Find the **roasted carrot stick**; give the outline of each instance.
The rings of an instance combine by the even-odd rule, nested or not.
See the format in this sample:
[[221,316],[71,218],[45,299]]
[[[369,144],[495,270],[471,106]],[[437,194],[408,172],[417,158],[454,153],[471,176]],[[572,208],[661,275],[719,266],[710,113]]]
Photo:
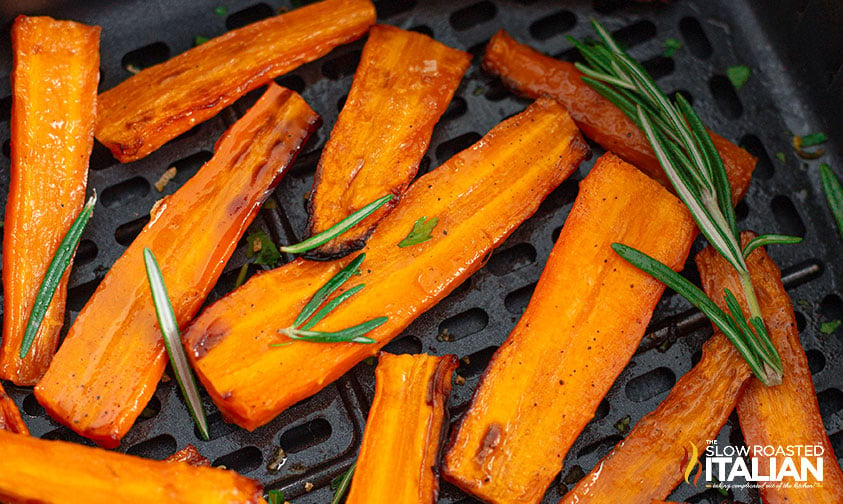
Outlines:
[[9,504],[37,503],[90,504],[123,502],[184,503],[264,504],[261,484],[229,470],[151,460],[62,441],[50,441],[0,431],[0,501]]
[[438,469],[440,448],[447,428],[447,405],[451,389],[452,375],[458,364],[456,356],[396,355],[381,353],[376,371],[375,397],[369,413],[357,463],[346,504],[436,504],[439,485]]
[[[588,151],[564,107],[552,100],[540,99],[526,110],[494,127],[482,140],[416,181],[405,194],[403,202],[382,221],[362,251],[366,255],[361,274],[347,284],[366,284],[364,289],[346,301],[313,329],[333,332],[381,316],[390,317],[387,322],[367,334],[376,344],[295,342],[284,347],[268,347],[285,339],[275,330],[289,326],[313,293],[349,261],[318,263],[298,260],[253,278],[243,286],[206,309],[187,330],[184,339],[193,368],[226,418],[250,430],[264,424],[288,407],[322,389],[366,357],[373,356],[420,314],[427,310],[483,265],[484,257],[503,241],[520,223],[535,212],[540,202],[574,170]],[[407,248],[397,247],[420,217],[439,218],[429,240]]]
[[248,92],[287,72],[324,55],[337,46],[360,38],[375,21],[375,9],[370,0],[324,0],[244,27],[215,38],[158,65],[145,69],[113,88],[100,95],[96,137],[122,162],[133,161],[144,157],[180,134],[210,118]]
[[[505,84],[516,92],[533,98],[545,95],[558,100],[569,110],[572,116],[585,135],[640,169],[667,187],[671,187],[645,136],[623,112],[581,80],[582,75],[573,64],[546,56],[526,45],[519,43],[504,31],[499,31],[488,43],[483,63],[484,69],[501,77]],[[733,193],[733,200],[736,204],[742,198],[749,183],[756,161],[748,152],[711,131],[712,139],[723,160],[729,179],[737,189]]]
[[494,355],[457,430],[452,436],[445,458],[443,474],[447,480],[490,503],[538,503],[562,465],[565,454],[595,412],[598,405],[639,344],[665,286],[620,258],[610,246],[618,241],[642,250],[676,270],[682,268],[696,232],[693,220],[681,202],[653,180],[612,154],[605,154],[580,185],[580,191],[538,283],[530,303],[510,336]]
[[28,428],[23,421],[17,406],[11,398],[7,394],[4,389],[0,385],[0,429],[14,433],[23,434],[29,434]]
[[644,416],[627,436],[578,483],[575,488],[560,500],[560,504],[586,503],[625,504],[649,504],[654,500],[666,498],[683,480],[685,467],[694,462],[693,453],[704,454],[708,440],[715,439],[737,403],[742,389],[751,375],[750,369],[730,341],[718,332],[704,345],[702,358],[698,364],[683,376],[656,410]]
[[214,157],[174,194],[155,206],[151,221],[113,266],[75,321],[48,371],[35,390],[37,399],[55,419],[107,448],[116,446],[151,397],[167,363],[167,356],[157,323],[142,256],[144,248],[150,248],[159,260],[179,325],[183,326],[191,319],[218,278],[238,241],[272,188],[279,180],[315,126],[318,117],[296,93],[271,83],[262,99],[217,142]]
[[13,95],[11,122],[11,179],[5,219],[3,249],[4,312],[2,346],[0,350],[0,377],[21,385],[34,385],[45,372],[55,352],[64,318],[68,269],[55,292],[31,348],[23,360],[19,355],[24,332],[40,286],[62,239],[81,210],[84,201],[89,157],[93,146],[93,131],[96,115],[96,94],[99,77],[99,28],[68,21],[57,21],[51,18],[19,16],[12,27],[14,66],[12,73]]
[[[770,484],[760,488],[761,498],[768,504],[827,504],[843,502],[843,472],[838,464],[820,414],[816,393],[805,353],[800,342],[792,302],[782,284],[780,271],[771,258],[763,250],[749,256],[748,265],[769,334],[781,357],[784,371],[782,385],[767,388],[755,378],[751,379],[737,407],[742,432],[747,446],[763,446],[781,447],[805,445],[821,446],[824,451],[823,481],[814,486],[817,482],[809,472],[805,487]],[[736,293],[742,292],[738,276],[727,262],[712,250],[706,249],[696,258],[706,293],[724,308],[723,294],[725,287]],[[759,473],[766,475],[770,466],[769,458],[759,453]],[[744,245],[756,235],[743,232],[742,239]],[[784,457],[777,456],[776,467],[784,467]]]
[[396,197],[350,231],[317,249],[313,254],[324,257],[343,255],[362,246],[379,221],[395,206],[416,174],[422,157],[427,150],[434,125],[447,107],[472,59],[469,54],[446,46],[422,34],[402,30],[391,26],[377,25],[371,29],[350,92],[320,159],[309,203],[311,233],[316,234],[325,230],[379,197],[391,193]]

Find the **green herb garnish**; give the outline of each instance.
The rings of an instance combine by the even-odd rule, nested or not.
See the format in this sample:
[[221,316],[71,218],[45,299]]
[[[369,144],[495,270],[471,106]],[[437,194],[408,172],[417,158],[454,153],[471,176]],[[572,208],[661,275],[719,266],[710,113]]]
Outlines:
[[428,220],[425,216],[421,216],[414,224],[408,235],[402,240],[398,244],[399,247],[408,247],[422,243],[432,239],[431,233],[438,224],[439,220],[438,217],[434,217]]
[[228,12],[228,8],[224,6],[219,6],[215,8],[215,14],[219,16],[223,16],[227,15]]
[[194,46],[198,46],[204,43],[209,41],[210,39],[206,37],[198,35],[194,37]]
[[346,472],[335,478],[331,482],[331,489],[334,490],[334,494],[330,504],[339,504],[350,486],[353,474],[356,467],[356,460],[346,471]]
[[152,251],[148,248],[144,248],[144,259],[147,276],[158,321],[170,362],[183,396],[187,402],[190,413],[203,439],[209,440],[208,428],[205,413],[197,384],[186,357],[181,339],[177,322],[160,268]]
[[682,47],[682,45],[680,41],[674,38],[667,38],[663,43],[664,49],[662,55],[668,58],[672,57],[676,52],[676,51]]
[[739,65],[735,66],[731,66],[727,68],[727,76],[730,81],[736,90],[739,90],[743,87],[750,77],[751,73],[750,69],[744,65]]
[[615,429],[621,434],[625,434],[629,432],[630,428],[631,417],[628,415],[618,420],[614,425]]
[[285,492],[281,490],[269,490],[267,493],[267,498],[268,504],[284,504],[286,501]]
[[[732,292],[724,290],[728,314],[698,288],[662,263],[626,245],[615,243],[612,248],[626,260],[669,286],[706,314],[737,348],[758,378],[766,385],[780,384],[783,371],[780,358],[767,333],[740,242],[730,186],[722,160],[701,120],[687,100],[679,93],[672,104],[642,66],[626,54],[598,22],[591,21],[602,42],[586,44],[568,37],[586,59],[586,64],[577,63],[577,68],[584,72],[583,80],[626,113],[645,133],[676,193],[689,209],[700,230],[710,243],[737,271],[750,315],[748,320]],[[777,235],[763,235],[749,245],[798,242],[800,238]]]
[[828,136],[824,133],[820,132],[821,133],[816,133],[805,135],[801,137],[801,143],[803,147],[811,147],[819,145],[824,143],[828,140]]
[[97,198],[95,192],[88,200],[66,233],[54,255],[43,278],[31,310],[20,346],[19,355],[21,359],[25,358],[31,347],[43,321],[45,315],[65,272],[69,266],[80,240],[83,232],[92,215],[94,206]]
[[819,168],[822,187],[829,207],[835,220],[839,233],[843,238],[843,187],[839,178],[836,177],[829,165],[825,163],[821,163]]
[[775,156],[777,160],[781,162],[782,164],[786,163],[786,158],[784,153],[782,152],[776,152]]
[[836,319],[831,321],[823,322],[820,327],[820,331],[822,334],[829,335],[839,328],[843,323],[840,319]]
[[311,237],[297,244],[288,246],[283,246],[278,249],[282,252],[296,254],[300,254],[316,248],[332,240],[347,231],[374,212],[393,198],[393,194],[389,194],[378,199],[356,211],[327,230]]
[[[353,276],[359,273],[360,266],[365,258],[365,254],[360,254],[319,289],[307,303],[297,317],[292,325],[278,330],[278,333],[286,336],[292,340],[299,340],[322,343],[350,342],[367,344],[376,343],[374,339],[365,336],[365,334],[385,323],[388,317],[378,317],[354,326],[334,332],[311,331],[312,327],[349,298],[364,288],[366,284],[361,284],[351,288],[327,302],[328,298],[338,289]],[[288,346],[291,342],[271,344],[270,347]]]

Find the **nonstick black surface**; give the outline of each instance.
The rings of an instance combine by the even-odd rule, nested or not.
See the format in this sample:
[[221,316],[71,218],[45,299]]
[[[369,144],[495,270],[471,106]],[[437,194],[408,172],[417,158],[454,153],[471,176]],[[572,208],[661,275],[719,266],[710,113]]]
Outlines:
[[[436,128],[420,173],[430,170],[483,135],[500,120],[523,109],[528,102],[514,96],[478,66],[485,43],[500,27],[542,51],[570,60],[576,57],[563,35],[589,36],[588,18],[597,17],[646,65],[666,91],[683,91],[710,127],[760,157],[754,181],[738,212],[741,228],[805,236],[801,246],[772,248],[771,254],[783,269],[816,386],[824,421],[838,457],[843,455],[843,327],[828,335],[819,332],[821,322],[843,318],[843,247],[820,192],[816,161],[804,162],[792,155],[791,134],[824,131],[832,137],[823,159],[841,173],[843,125],[843,39],[839,32],[843,7],[831,1],[738,2],[730,0],[641,4],[612,1],[398,1],[378,2],[379,22],[419,31],[476,56],[450,108]],[[191,442],[213,461],[265,482],[268,489],[283,488],[294,504],[329,502],[331,479],[344,471],[356,456],[374,387],[372,364],[363,363],[315,396],[298,404],[252,434],[224,422],[208,398],[212,441],[201,441],[173,380],[161,383],[147,411],[123,441],[120,451],[160,459]],[[466,384],[455,386],[451,405],[453,422],[464,410],[486,362],[514,325],[529,297],[577,192],[577,186],[603,150],[594,144],[595,156],[549,196],[535,216],[528,220],[492,255],[487,265],[386,347],[389,352],[454,353],[471,359],[458,370]],[[11,52],[7,32],[15,14],[45,14],[103,26],[101,90],[109,89],[129,76],[126,66],[146,67],[193,47],[195,36],[212,37],[290,7],[288,1],[171,0],[93,1],[0,2],[3,24],[0,90],[0,195],[8,191]],[[73,320],[110,266],[147,222],[154,201],[174,191],[210,157],[214,142],[261,94],[258,89],[210,120],[135,163],[120,166],[100,144],[92,155],[89,187],[100,194],[94,218],[85,233],[70,281],[68,320]],[[644,341],[565,460],[565,467],[543,502],[554,502],[624,436],[616,424],[629,416],[631,426],[660,403],[677,379],[699,359],[702,342],[712,333],[707,322],[679,297],[668,293],[659,305]],[[320,152],[348,92],[364,41],[359,41],[275,80],[300,92],[325,121],[273,195],[276,207],[262,210],[251,229],[264,228],[280,243],[296,243],[305,231],[305,199]],[[34,436],[90,443],[49,419],[28,388],[8,386]],[[705,493],[683,484],[671,496],[676,500],[713,503],[731,499],[757,503],[757,495],[736,491],[725,498],[712,489]],[[245,256],[242,242],[208,301],[229,292]],[[728,66],[748,64],[753,75],[742,89],[735,91],[725,76]],[[440,503],[476,502],[446,483],[442,484]],[[152,185],[170,165],[178,167],[178,176],[160,194]],[[719,441],[743,442],[734,416],[723,430]],[[684,44],[672,58],[661,57],[663,41],[672,36]],[[267,468],[280,446],[288,456],[276,473]],[[684,274],[697,278],[692,260]],[[229,9],[225,16],[214,12],[219,5]],[[314,483],[313,491],[305,493],[305,482]],[[775,158],[778,151],[787,157],[783,163]],[[438,336],[447,329],[450,341]]]

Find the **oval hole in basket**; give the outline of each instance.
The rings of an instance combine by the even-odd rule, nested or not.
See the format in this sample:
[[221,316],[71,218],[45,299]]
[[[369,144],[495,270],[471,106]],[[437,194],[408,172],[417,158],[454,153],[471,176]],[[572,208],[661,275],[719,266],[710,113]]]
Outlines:
[[150,220],[150,215],[145,215],[143,216],[118,226],[115,232],[115,239],[120,245],[127,246],[139,235],[143,228]]
[[97,141],[95,141],[93,147],[91,155],[89,159],[89,168],[92,170],[101,170],[118,164],[118,161],[114,157],[109,149]]
[[819,312],[825,321],[843,320],[843,300],[838,294],[831,294],[824,297],[820,303],[819,308]]
[[498,347],[490,346],[473,353],[468,356],[468,363],[461,359],[459,362],[458,372],[457,373],[464,378],[469,379],[481,375],[487,367],[489,362],[496,351]]
[[843,430],[830,436],[830,441],[835,454],[838,459],[843,459]]
[[79,243],[74,260],[74,266],[80,266],[89,263],[95,259],[98,254],[98,247],[94,242],[88,239],[83,239]]
[[676,381],[676,377],[673,371],[665,367],[659,367],[644,374],[631,379],[626,385],[625,390],[626,396],[631,400],[637,402],[643,402],[668,391],[672,388]]
[[743,107],[734,87],[731,82],[726,76],[720,75],[713,75],[709,82],[709,88],[719,111],[725,116],[732,119],[739,118],[743,112]]
[[27,415],[36,417],[46,415],[46,410],[38,402],[34,394],[28,394],[24,399],[22,404],[23,410]]
[[177,443],[174,437],[168,434],[162,434],[134,445],[127,449],[126,454],[133,455],[155,460],[162,460],[176,451]]
[[241,474],[245,474],[254,470],[261,466],[263,462],[261,451],[257,448],[253,446],[247,446],[233,452],[218,458],[213,462],[212,466],[224,466]]
[[465,99],[458,96],[453,98],[453,99],[442,116],[441,121],[447,121],[459,118],[465,114],[467,110],[467,103]]
[[170,56],[170,48],[165,42],[158,41],[139,48],[129,52],[124,55],[121,61],[122,67],[131,73],[135,73],[146,68],[150,67],[168,60]]
[[171,183],[180,186],[197,173],[200,168],[212,158],[213,154],[209,151],[203,150],[174,162],[170,165],[176,168],[177,172]]
[[94,442],[80,435],[66,427],[59,427],[41,436],[41,439],[50,440],[58,440],[77,443],[78,444],[82,444],[88,446],[95,446]]
[[577,455],[579,459],[591,455],[596,455],[598,459],[604,456],[618,443],[624,439],[618,435],[612,435],[587,445],[580,450]]
[[486,268],[496,276],[502,276],[534,263],[537,257],[537,251],[530,243],[520,243],[505,249],[495,251],[486,265]]
[[649,72],[654,80],[657,80],[672,74],[675,69],[675,64],[673,58],[671,58],[660,55],[642,62],[643,67]]
[[434,37],[434,33],[433,29],[429,26],[421,24],[423,25],[417,25],[412,27],[407,31],[417,32],[432,38]]
[[6,122],[10,121],[11,116],[12,96],[10,95],[0,99],[0,122]]
[[777,232],[784,234],[804,237],[806,229],[804,224],[796,208],[793,203],[787,196],[781,195],[776,195],[771,202],[771,209],[779,228]]
[[150,185],[148,181],[141,177],[137,176],[105,188],[102,192],[100,198],[100,202],[107,208],[116,208],[137,200],[144,198],[150,191]]
[[692,55],[700,59],[705,59],[711,56],[713,50],[710,42],[702,27],[697,19],[692,17],[686,17],[680,20],[679,29],[686,46]]
[[67,302],[67,306],[68,310],[79,312],[84,306],[97,288],[102,279],[100,277],[85,283],[77,285],[68,289]]
[[146,420],[154,417],[160,412],[162,405],[159,397],[153,396],[148,403],[141,412],[139,416],[139,420]]
[[484,0],[458,10],[452,13],[449,20],[452,27],[458,31],[464,31],[491,20],[497,15],[497,7],[490,1]]
[[332,428],[329,422],[322,418],[317,418],[298,426],[293,427],[283,432],[279,438],[278,444],[289,454],[300,452],[329,440],[332,433]]
[[468,132],[451,139],[450,139],[439,144],[436,149],[436,156],[440,163],[443,163],[460,152],[468,148],[482,138],[481,134],[474,132]]
[[521,315],[528,304],[537,284],[534,283],[518,289],[507,294],[504,300],[505,307],[507,311],[514,315]]
[[614,32],[613,36],[622,48],[628,49],[641,44],[655,37],[657,33],[656,25],[650,21],[645,20],[641,20],[620,29]]
[[422,352],[422,348],[423,346],[420,340],[414,336],[409,335],[405,336],[402,336],[392,341],[383,347],[383,351],[389,353],[398,355],[403,354],[418,354]]
[[530,25],[529,30],[531,36],[538,40],[546,40],[566,32],[573,28],[577,22],[576,14],[566,10],[562,10],[551,14],[535,21]]
[[488,326],[489,318],[488,314],[481,308],[473,308],[453,316],[445,320],[439,324],[439,334],[446,333],[450,336],[449,341],[455,341],[476,333],[484,329]]
[[272,7],[265,3],[259,3],[243,9],[242,9],[227,16],[225,24],[228,30],[234,30],[267,18],[272,17],[276,14]]
[[290,89],[300,94],[303,93],[306,88],[306,84],[305,80],[301,77],[294,74],[290,74],[277,78],[276,82],[283,87]]
[[818,350],[814,349],[809,349],[806,353],[809,368],[812,375],[814,375],[822,371],[826,364],[826,359],[822,352]]
[[817,393],[817,400],[819,404],[821,416],[825,424],[830,424],[831,418],[837,413],[843,409],[843,391],[836,388],[830,388]]
[[740,140],[739,145],[758,159],[753,175],[766,180],[770,179],[774,174],[775,169],[771,159],[768,154],[766,149],[760,139],[756,136],[751,134],[746,134]]

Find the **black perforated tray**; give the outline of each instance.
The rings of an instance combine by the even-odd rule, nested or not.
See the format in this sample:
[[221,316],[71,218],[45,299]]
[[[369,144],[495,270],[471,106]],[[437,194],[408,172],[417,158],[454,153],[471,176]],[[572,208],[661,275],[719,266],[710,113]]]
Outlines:
[[[485,43],[500,27],[542,51],[570,60],[576,56],[562,35],[589,36],[588,17],[597,17],[645,63],[666,91],[685,91],[710,126],[760,157],[755,179],[738,211],[741,227],[805,236],[804,245],[770,250],[784,271],[817,389],[823,417],[838,457],[843,455],[843,328],[828,336],[819,332],[821,322],[843,318],[843,250],[818,187],[817,162],[804,163],[791,154],[790,133],[828,132],[832,137],[825,159],[840,172],[843,125],[843,43],[838,28],[843,18],[842,7],[834,2],[804,1],[739,2],[730,0],[641,4],[609,0],[556,2],[399,0],[378,2],[379,21],[423,32],[477,55],[447,113],[434,132],[430,151],[422,164],[422,174],[478,139],[501,119],[523,109],[528,102],[513,96],[495,79],[483,73],[478,65]],[[365,362],[312,398],[304,400],[252,434],[224,423],[208,399],[212,441],[201,441],[173,381],[161,383],[147,411],[123,441],[121,451],[160,459],[191,442],[213,461],[265,482],[268,488],[283,488],[295,504],[329,502],[329,480],[343,472],[356,456],[373,390],[373,368]],[[386,349],[393,352],[454,353],[471,359],[458,370],[466,384],[453,387],[452,418],[459,418],[492,352],[506,338],[526,303],[593,158],[557,189],[490,259],[487,265],[441,303],[423,315]],[[126,66],[146,67],[192,47],[195,36],[213,37],[291,6],[286,0],[257,3],[220,0],[46,1],[26,7],[15,1],[0,2],[2,20],[0,79],[0,194],[7,194],[9,158],[10,63],[8,28],[15,14],[46,14],[103,26],[101,89],[109,89],[129,76]],[[179,175],[163,191],[170,195],[210,157],[214,142],[258,97],[258,90],[141,161],[121,166],[98,144],[91,160],[90,186],[101,194],[95,217],[85,234],[70,281],[68,320],[73,319],[110,266],[146,223],[151,206],[161,196],[152,185],[169,166],[177,166]],[[563,472],[552,486],[544,502],[554,502],[623,436],[614,425],[628,415],[632,425],[657,406],[677,379],[698,360],[702,343],[712,333],[706,321],[675,295],[664,296],[641,347],[566,458]],[[263,210],[251,228],[266,228],[278,242],[295,243],[305,230],[305,199],[319,155],[346,95],[364,42],[359,40],[276,81],[300,92],[324,118],[324,123],[273,195],[277,208]],[[28,388],[8,386],[34,436],[90,443],[48,419]],[[208,301],[215,300],[230,290],[245,255],[242,242]],[[727,499],[713,490],[702,494],[683,484],[672,496],[677,500],[714,503]],[[749,82],[736,93],[725,76],[726,68],[741,63],[753,69]],[[476,502],[443,482],[440,503]],[[663,40],[670,37],[680,39],[684,46],[671,58],[661,57]],[[720,435],[721,442],[743,442],[733,417]],[[280,446],[288,453],[283,467],[275,473],[267,469]],[[728,498],[757,503],[758,496],[737,491]],[[698,276],[690,260],[685,275]],[[229,9],[225,16],[214,12],[219,5]],[[451,342],[437,338],[447,328]],[[786,154],[785,163],[775,159],[777,151]],[[315,487],[306,494],[306,481]]]

